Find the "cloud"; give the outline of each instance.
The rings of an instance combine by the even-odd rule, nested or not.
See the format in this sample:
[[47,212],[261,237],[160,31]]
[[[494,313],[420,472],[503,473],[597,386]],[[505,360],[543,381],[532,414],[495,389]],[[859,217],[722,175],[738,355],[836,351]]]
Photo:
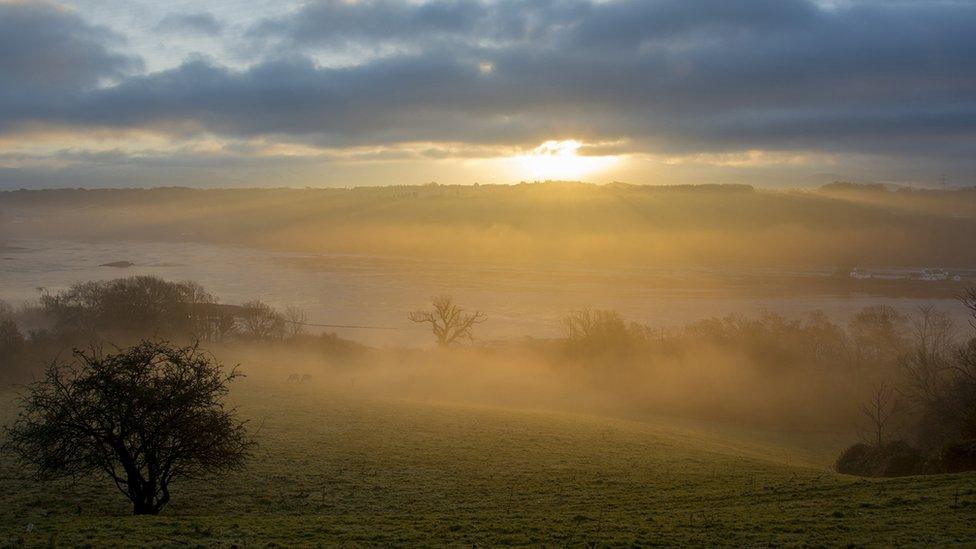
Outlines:
[[[0,2],[0,83],[0,100],[7,102],[19,92],[62,91],[74,88],[89,88],[104,80],[121,78],[141,65],[138,59],[118,53],[111,47],[119,42],[119,37],[104,27],[89,24],[74,13],[58,6],[42,2]],[[8,104],[0,104],[0,114],[10,108]]]
[[349,2],[342,0],[325,0],[310,3],[289,17],[264,21],[254,26],[249,33],[252,38],[277,40],[290,47],[303,46],[341,47],[353,44],[362,45],[382,43],[412,43],[424,42],[444,36],[459,35],[484,36],[477,28],[489,11],[487,5],[473,0],[441,0],[419,4],[411,4],[395,0],[365,0],[358,2]]
[[[317,147],[356,147],[422,142],[529,149],[548,139],[577,139],[587,143],[612,143],[622,152],[674,155],[716,154],[758,150],[908,156],[964,164],[976,155],[976,23],[976,4],[941,1],[818,3],[808,0],[495,0],[430,0],[426,2],[322,0],[252,26],[245,39],[262,54],[241,69],[216,61],[190,60],[170,70],[148,74],[133,73],[136,61],[113,51],[111,33],[47,4],[0,4],[0,9],[19,18],[13,25],[0,11],[0,40],[0,70],[16,89],[39,90],[43,82],[61,78],[67,83],[42,93],[0,94],[0,135],[26,125],[155,131],[180,139],[209,134],[227,139],[276,138]],[[175,32],[220,30],[218,19],[205,13],[164,18]],[[64,39],[40,40],[35,36],[68,36]],[[71,65],[67,74],[53,69]],[[113,85],[95,86],[108,78]]]
[[156,30],[161,32],[187,34],[214,35],[219,35],[223,30],[223,25],[212,13],[205,12],[183,14],[175,13],[168,14],[162,18],[156,26]]

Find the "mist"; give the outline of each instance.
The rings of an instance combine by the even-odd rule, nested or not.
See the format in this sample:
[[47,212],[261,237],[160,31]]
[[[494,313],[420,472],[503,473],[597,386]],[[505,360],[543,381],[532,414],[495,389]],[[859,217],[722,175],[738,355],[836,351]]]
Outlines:
[[698,0],[232,0],[200,3],[105,0],[0,0],[0,547],[454,547],[951,546],[976,540],[976,156],[975,49],[976,3],[956,1]]

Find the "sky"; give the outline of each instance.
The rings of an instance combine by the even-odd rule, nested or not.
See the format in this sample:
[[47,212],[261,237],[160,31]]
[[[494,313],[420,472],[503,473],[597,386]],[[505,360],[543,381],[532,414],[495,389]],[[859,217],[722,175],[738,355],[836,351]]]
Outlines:
[[490,183],[559,179],[643,184],[740,183],[776,187],[803,187],[838,180],[924,185],[976,186],[976,0],[382,0],[172,1],[124,0],[0,1],[0,189],[179,185],[205,187]]

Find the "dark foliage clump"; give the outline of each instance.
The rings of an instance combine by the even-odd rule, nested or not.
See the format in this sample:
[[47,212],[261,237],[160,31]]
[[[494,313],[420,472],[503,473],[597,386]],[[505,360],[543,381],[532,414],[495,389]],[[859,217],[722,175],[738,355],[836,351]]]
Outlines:
[[0,384],[15,379],[23,363],[23,358],[27,341],[19,329],[13,317],[13,309],[4,302],[0,300]]
[[881,446],[859,443],[850,447],[843,452],[836,462],[836,469],[839,473],[868,477],[889,477],[908,476],[920,474],[925,470],[925,455],[918,449],[904,441],[892,441]]
[[566,334],[565,349],[568,356],[587,359],[598,358],[623,359],[631,357],[639,353],[647,343],[650,330],[641,324],[626,321],[618,312],[611,310],[585,309],[574,312],[563,319],[563,326]]
[[976,470],[976,440],[967,440],[959,442],[946,444],[939,452],[935,464],[931,468],[933,472],[956,473]]
[[60,335],[90,337],[96,334],[128,335],[137,337],[151,335],[174,336],[178,337],[199,334],[201,330],[199,313],[201,308],[216,303],[216,299],[194,282],[171,282],[152,276],[136,276],[105,281],[78,283],[61,292],[41,295],[40,305],[48,317],[54,331]]
[[0,354],[7,355],[19,353],[25,343],[25,338],[20,332],[14,321],[7,319],[0,319]]

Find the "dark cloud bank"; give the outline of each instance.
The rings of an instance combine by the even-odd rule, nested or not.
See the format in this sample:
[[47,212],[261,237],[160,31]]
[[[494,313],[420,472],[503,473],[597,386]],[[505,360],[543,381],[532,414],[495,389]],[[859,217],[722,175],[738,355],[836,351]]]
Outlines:
[[[418,141],[530,146],[551,137],[624,142],[630,151],[670,154],[763,150],[876,154],[893,159],[972,167],[976,149],[976,3],[957,1],[861,1],[827,7],[805,0],[623,0],[604,2],[585,0],[435,0],[416,5],[390,0],[314,1],[286,18],[264,21],[248,30],[240,51],[254,52],[247,69],[237,70],[213,61],[192,60],[168,71],[146,74],[109,31],[56,6],[34,3],[0,3],[0,136],[38,125],[83,128],[155,129],[181,135],[205,132],[235,138],[266,136],[336,147]],[[203,13],[166,20],[166,28],[218,33],[222,23]]]

